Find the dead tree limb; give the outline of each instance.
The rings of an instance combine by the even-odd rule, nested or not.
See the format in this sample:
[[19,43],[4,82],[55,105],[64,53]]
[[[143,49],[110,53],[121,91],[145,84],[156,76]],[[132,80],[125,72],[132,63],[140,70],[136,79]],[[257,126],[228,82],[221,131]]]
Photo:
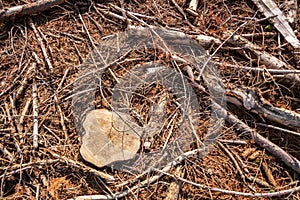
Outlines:
[[9,19],[13,19],[17,16],[21,16],[33,14],[43,11],[44,11],[56,5],[59,5],[65,2],[65,0],[41,0],[36,2],[28,4],[16,6],[9,8],[7,8],[0,10],[0,21],[3,21]]
[[227,90],[227,101],[236,105],[241,106],[253,113],[258,114],[272,121],[294,129],[300,129],[300,115],[296,112],[285,109],[272,106],[271,104],[264,99],[256,92],[250,89],[246,88],[240,88],[242,89]]
[[33,102],[33,122],[34,120],[33,125],[33,147],[36,148],[38,147],[38,134],[39,136],[38,129],[38,103],[37,86],[35,82],[34,82],[32,90],[33,96],[32,94],[33,98],[32,96]]
[[[239,47],[235,50],[240,54],[244,56],[245,50],[249,52],[250,52],[252,58],[258,59],[261,63],[265,64],[268,69],[285,69],[294,70],[295,68],[279,59],[272,55],[266,52],[259,50],[262,48],[257,45],[254,44],[245,38],[239,35],[235,34],[233,36],[232,32],[229,31],[225,32],[223,36],[224,40],[227,39],[227,43],[236,47]],[[300,83],[300,79],[298,75],[299,74],[286,74],[284,77],[292,82],[299,83]],[[230,39],[226,38],[230,37]]]
[[247,125],[232,114],[228,112],[223,108],[219,109],[223,112],[227,112],[227,116],[226,120],[230,123],[234,125],[239,129],[246,132],[247,133],[252,136],[253,140],[260,146],[268,151],[275,156],[279,158],[288,166],[294,170],[298,173],[300,173],[300,161],[298,160],[294,157],[289,154],[281,148],[267,139],[262,136],[254,130],[252,129]]
[[[287,42],[289,42],[295,49],[299,49],[300,47],[300,43],[291,27],[288,22],[290,22],[288,20],[273,0],[252,0],[256,5],[261,12],[263,12],[266,17],[272,17],[272,21],[274,22],[274,25],[279,32],[283,35]],[[295,2],[293,5],[293,2],[290,6],[294,5],[295,6],[296,6]],[[292,10],[292,15],[294,15],[294,13]],[[293,10],[293,7],[290,9]]]

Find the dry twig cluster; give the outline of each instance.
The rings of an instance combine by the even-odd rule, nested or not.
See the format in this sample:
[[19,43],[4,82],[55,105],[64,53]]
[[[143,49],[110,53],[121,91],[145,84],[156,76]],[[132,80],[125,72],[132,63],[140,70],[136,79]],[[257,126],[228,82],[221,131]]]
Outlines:
[[[129,199],[160,198],[175,199],[204,198],[232,198],[240,199],[255,197],[269,198],[274,197],[299,199],[300,149],[300,80],[299,49],[295,49],[300,31],[299,9],[296,2],[290,5],[290,10],[282,11],[287,14],[292,29],[298,31],[298,35],[285,39],[294,33],[285,34],[277,30],[279,21],[275,16],[263,16],[263,7],[257,13],[257,4],[246,1],[182,1],[178,0],[164,1],[141,1],[137,0],[112,2],[47,0],[37,1],[0,1],[0,77],[1,81],[0,96],[0,196],[8,199],[21,198],[83,199],[88,198],[108,199],[121,198]],[[146,27],[162,27],[183,33],[203,46],[208,53],[210,61],[214,62],[220,72],[226,91],[227,108],[220,107],[216,101],[212,103],[226,119],[222,132],[214,148],[204,158],[197,158],[199,141],[191,141],[189,149],[160,168],[152,168],[145,172],[130,173],[113,169],[109,167],[98,168],[84,161],[80,155],[79,150],[81,144],[78,130],[74,125],[83,119],[74,119],[72,114],[72,101],[76,78],[80,72],[80,65],[97,46],[117,33],[126,30],[134,30],[141,26]],[[133,50],[112,62],[101,78],[103,85],[97,88],[96,96],[93,102],[96,108],[111,108],[113,88],[127,71],[139,65],[155,61],[181,72],[193,88],[198,97],[200,110],[197,137],[203,140],[211,122],[211,100],[200,69],[192,65],[187,57],[170,54],[166,51],[145,48],[141,50]],[[163,90],[159,84],[153,84],[146,89],[139,90],[131,102],[133,107],[135,120],[141,123],[151,122],[147,114],[151,109],[151,103],[158,102]],[[167,94],[167,105],[168,121],[159,134],[151,136],[151,145],[139,152],[163,148],[166,141],[172,140],[171,133],[178,129],[177,125],[180,120],[180,112],[176,111],[176,104],[172,100],[172,94]],[[272,6],[283,5],[282,1],[277,1]]]

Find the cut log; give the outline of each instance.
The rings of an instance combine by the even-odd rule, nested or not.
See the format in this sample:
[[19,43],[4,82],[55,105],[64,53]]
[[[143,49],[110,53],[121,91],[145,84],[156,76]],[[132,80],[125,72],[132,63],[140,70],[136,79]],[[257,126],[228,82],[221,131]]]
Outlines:
[[125,161],[134,158],[137,152],[140,147],[140,138],[141,134],[135,132],[128,124],[128,118],[125,116],[120,116],[106,109],[97,109],[99,110],[94,110],[88,113],[84,122],[83,125],[85,132],[82,137],[82,145],[80,151],[83,158],[87,161],[97,166],[97,167],[101,167],[112,164],[113,162],[120,161]]

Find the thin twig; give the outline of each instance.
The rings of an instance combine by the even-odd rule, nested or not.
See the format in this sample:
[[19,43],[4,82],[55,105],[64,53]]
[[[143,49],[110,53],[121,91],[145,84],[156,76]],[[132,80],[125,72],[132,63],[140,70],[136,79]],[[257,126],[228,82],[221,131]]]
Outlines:
[[60,90],[66,78],[69,71],[69,67],[68,69],[66,69],[64,74],[57,88],[57,91]]
[[6,155],[7,158],[12,162],[14,157],[13,156],[4,146],[3,148],[3,146],[0,142],[0,151],[5,155]]
[[98,176],[99,176],[104,179],[108,181],[115,181],[115,178],[112,176],[103,172],[96,170],[90,167],[84,165],[74,160],[68,158],[64,156],[62,156],[48,149],[44,149],[46,150],[52,154],[53,156],[54,157],[63,161],[67,163],[68,164],[72,165],[74,167],[79,168],[85,171],[87,171],[93,173]]
[[271,125],[260,123],[255,123],[258,125],[270,128],[281,131],[287,133],[293,134],[294,135],[300,137],[300,133],[286,129]]
[[220,66],[230,67],[239,69],[244,70],[252,71],[263,72],[267,72],[271,74],[300,74],[300,70],[291,70],[275,69],[271,69],[255,67],[249,67],[237,65],[233,65],[225,62],[222,63],[218,62],[213,62],[216,64]]
[[[32,87],[32,92],[33,108],[33,136],[32,134],[33,138],[33,147],[36,148],[38,147],[38,134],[39,136],[38,129],[38,101],[37,90],[37,86],[35,82],[35,80]],[[35,63],[34,64],[35,66]]]
[[248,193],[233,191],[219,188],[211,187],[196,183],[180,177],[175,177],[171,174],[168,173],[161,170],[156,170],[159,172],[174,178],[176,178],[181,181],[203,189],[208,190],[214,192],[220,192],[226,194],[234,195],[238,196],[251,197],[255,198],[272,197],[278,197],[286,195],[289,195],[296,192],[300,191],[300,186],[290,189],[280,191],[276,192],[264,193]]
[[18,100],[22,95],[24,91],[24,90],[27,86],[29,80],[33,77],[32,72],[35,69],[32,66],[30,67],[29,68],[24,76],[24,78],[21,83],[21,85],[17,91],[16,94],[16,99]]
[[257,178],[258,177],[254,177],[250,175],[247,175],[246,178],[248,181],[254,182],[264,187],[269,188],[270,188],[270,184],[269,184],[266,182],[262,180]]
[[[128,189],[117,193],[112,195],[97,195],[85,196],[81,196],[74,198],[75,200],[92,199],[112,199],[121,198],[127,195],[137,189],[140,188],[144,187],[156,181],[165,174],[161,173],[160,173],[158,174],[153,176],[143,181]],[[175,159],[167,164],[160,172],[167,172],[173,167],[177,165],[187,158],[197,154],[202,151],[204,150],[202,149],[197,149],[192,151],[186,152],[179,156]]]
[[240,175],[244,182],[245,182],[245,176],[243,172],[238,163],[231,152],[230,152],[228,148],[220,142],[217,142],[217,143],[220,147],[228,156],[232,161],[234,165],[238,171]]
[[176,8],[181,14],[184,18],[186,20],[188,20],[186,15],[181,7],[177,4],[175,0],[171,0],[173,4],[174,4]]
[[83,19],[81,14],[79,13],[78,15],[81,22],[86,33],[88,37],[90,42],[91,42],[93,48],[96,49],[96,46],[93,40],[87,27],[86,26],[86,25]]
[[10,95],[9,97],[11,106],[12,114],[12,118],[13,122],[15,125],[17,133],[20,133],[19,127],[20,128],[18,117],[18,114],[16,108],[16,103],[15,94],[13,99]]
[[44,44],[40,35],[31,18],[29,18],[29,24],[31,28],[32,28],[34,32],[38,43],[41,49],[43,55],[45,59],[46,64],[49,70],[53,69],[53,67],[47,54],[47,52]]
[[239,140],[230,140],[218,139],[219,142],[233,144],[243,145],[247,145],[249,143],[247,141]]
[[25,71],[29,63],[26,63],[23,68],[23,69],[21,73],[17,75],[17,76],[7,88],[0,93],[0,97],[1,97],[13,88],[15,87],[16,83],[18,83],[18,82],[17,80],[24,76],[22,72],[24,71],[24,69]]
[[[52,61],[53,63],[53,52],[51,46],[50,46],[48,41],[45,35],[38,26],[37,28],[36,28],[39,34],[42,38],[45,43],[45,45],[46,45]],[[49,69],[51,69],[50,67]],[[53,69],[53,66],[52,67]]]
[[[35,161],[27,163],[23,163],[22,166],[23,167],[32,167],[36,166],[51,165],[58,162],[60,160],[56,159],[52,160],[52,159],[50,160],[45,160]],[[1,170],[16,170],[20,168],[20,164],[15,164],[15,165],[4,167],[0,167]]]
[[156,17],[149,16],[138,13],[132,12],[119,7],[111,3],[109,3],[109,5],[117,10],[122,12],[126,12],[130,18],[132,15],[133,15],[137,17],[148,19],[152,20],[156,20]]
[[0,179],[1,179],[5,177],[10,176],[23,171],[31,168],[31,166],[26,166],[28,167],[23,167],[10,172],[2,174],[1,176],[0,174]]
[[274,176],[273,176],[271,171],[268,166],[265,162],[262,162],[261,166],[265,173],[268,179],[270,184],[271,184],[275,187],[277,187],[277,184],[274,178]]

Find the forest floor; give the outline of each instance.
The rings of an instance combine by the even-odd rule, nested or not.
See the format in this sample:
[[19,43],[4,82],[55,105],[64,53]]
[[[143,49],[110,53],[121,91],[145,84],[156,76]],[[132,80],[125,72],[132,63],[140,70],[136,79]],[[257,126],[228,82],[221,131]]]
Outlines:
[[[105,167],[99,168],[85,161],[80,154],[81,141],[79,131],[76,127],[72,109],[72,100],[75,80],[80,72],[80,67],[95,48],[113,35],[140,26],[153,26],[181,32],[192,38],[196,38],[200,35],[209,36],[219,41],[204,42],[200,43],[215,62],[226,90],[246,88],[255,91],[270,105],[300,115],[300,84],[284,78],[286,74],[275,74],[243,68],[244,67],[267,69],[269,64],[254,55],[251,47],[240,41],[229,41],[230,37],[237,35],[242,36],[251,43],[256,45],[257,51],[269,54],[290,67],[284,70],[300,70],[299,58],[273,25],[257,8],[251,1],[200,1],[195,13],[187,11],[190,1],[176,0],[163,0],[77,1],[68,0],[45,11],[29,15],[11,17],[0,22],[0,195],[0,199],[70,199],[85,195],[107,195],[107,199],[119,197],[125,199],[246,199],[254,197],[261,199],[300,199],[299,184],[299,168],[292,167],[267,148],[266,149],[244,129],[236,127],[229,119],[222,126],[222,130],[213,148],[202,158],[192,155],[175,164],[170,169],[158,168],[139,177],[137,173]],[[294,159],[300,159],[300,127],[273,121],[260,113],[252,112],[239,105],[228,101],[226,109],[247,126],[280,148]],[[118,79],[131,67],[154,60],[171,67],[170,56],[158,50],[154,51],[145,48],[125,56],[104,73],[103,79],[106,88],[100,88],[101,92],[97,92],[94,102],[95,107],[111,109],[113,87],[116,83],[111,74],[115,73]],[[199,126],[197,132],[202,140],[209,128],[211,107],[209,95],[200,89],[204,80],[196,78],[200,71],[193,69],[181,72],[191,84],[200,101]],[[146,122],[150,106],[150,102],[137,100],[132,104]],[[0,1],[0,10],[34,2],[34,0],[16,0]],[[161,86],[155,83],[150,89],[137,91],[147,99],[161,94]],[[300,39],[300,8],[296,20],[292,26]],[[164,143],[164,137],[156,137],[158,147],[150,146],[157,149]],[[189,152],[197,148],[197,141],[191,141]],[[177,60],[179,68],[183,69],[187,64]],[[169,114],[173,112],[174,108],[170,103]],[[283,5],[283,1],[276,1],[277,5]]]

